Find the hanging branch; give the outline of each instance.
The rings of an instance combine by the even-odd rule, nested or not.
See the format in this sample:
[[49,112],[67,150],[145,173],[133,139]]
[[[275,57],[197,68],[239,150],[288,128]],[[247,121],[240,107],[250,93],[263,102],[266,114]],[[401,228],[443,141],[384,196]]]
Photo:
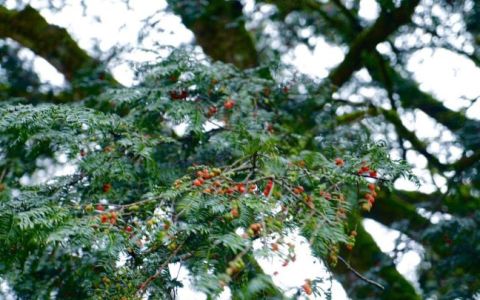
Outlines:
[[368,283],[377,287],[382,290],[386,289],[385,288],[384,286],[377,282],[367,278],[360,273],[352,267],[350,265],[345,259],[340,256],[338,256],[338,259],[351,271],[360,279]]

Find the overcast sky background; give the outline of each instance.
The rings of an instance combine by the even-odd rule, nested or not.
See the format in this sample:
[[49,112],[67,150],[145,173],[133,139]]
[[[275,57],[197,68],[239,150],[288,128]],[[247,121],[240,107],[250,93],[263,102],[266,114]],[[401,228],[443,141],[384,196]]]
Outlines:
[[[143,20],[158,11],[156,18],[164,30],[153,33],[142,45],[145,49],[158,49],[156,43],[175,47],[193,40],[193,34],[183,26],[179,17],[165,12],[166,2],[161,0],[153,1],[132,1],[132,6],[129,10],[122,1],[106,0],[87,1],[85,16],[79,0],[69,0],[67,5],[57,14],[46,8],[40,11],[49,23],[65,27],[83,49],[90,51],[97,40],[101,52],[107,52],[117,44],[137,46],[137,35],[143,24]],[[426,49],[414,54],[408,62],[408,69],[412,71],[422,90],[432,93],[444,102],[447,107],[458,110],[465,106],[466,102],[458,101],[463,96],[470,98],[480,96],[480,71],[472,62],[445,50],[433,51]],[[286,267],[281,267],[281,262],[277,260],[260,262],[268,274],[279,271],[279,275],[273,276],[275,283],[284,288],[297,288],[303,284],[305,279],[326,275],[322,263],[312,257],[307,244],[297,237],[297,261]],[[285,61],[296,66],[300,72],[319,78],[326,77],[330,69],[342,61],[345,50],[328,44],[319,37],[312,52],[305,46],[299,46],[285,57]],[[417,111],[401,118],[410,130],[415,130],[420,138],[432,139],[428,150],[439,150],[439,142],[454,138],[448,134],[438,135],[438,127],[424,114]],[[154,60],[158,55],[146,51],[136,50],[122,56],[127,62],[113,66],[112,72],[117,80],[127,86],[134,84],[134,74],[130,63],[139,63]],[[388,253],[394,249],[399,233],[389,229],[372,220],[365,220],[364,224],[383,251]],[[409,152],[408,160],[415,165],[414,172],[424,181],[419,191],[430,192],[445,185],[445,179],[438,176],[432,181],[426,174],[426,160],[422,157]],[[412,249],[398,259],[397,269],[414,283],[416,279],[414,270],[421,258],[421,246],[410,243]],[[41,58],[35,58],[34,67],[40,74],[43,81],[58,86],[65,84],[62,75]],[[360,16],[367,20],[373,20],[378,16],[379,8],[374,0],[363,0],[361,3]],[[179,291],[179,299],[200,299],[198,295],[187,286]],[[335,282],[333,288],[333,299],[339,300],[348,298],[341,286]],[[449,153],[441,156],[440,161],[453,160],[459,157],[461,150],[449,149]],[[467,117],[480,119],[480,100],[476,105],[467,111]],[[410,189],[417,189],[415,185],[404,180],[396,182],[397,188]],[[250,13],[253,9],[253,0],[244,0],[245,10]],[[32,0],[31,5],[37,9],[41,7],[43,1]],[[364,94],[374,98],[377,91],[365,89]],[[58,175],[74,171],[72,167],[56,171]],[[179,275],[180,280],[187,278],[188,274],[182,268]],[[388,51],[388,46],[381,44],[376,47],[381,52]],[[173,275],[179,271],[178,265],[170,265]],[[28,49],[21,52],[26,57],[34,57]],[[7,1],[7,7],[14,8],[15,1]],[[365,71],[360,71],[359,76],[368,76]],[[228,300],[228,291],[221,297]],[[434,216],[433,221],[446,216]],[[265,6],[265,12],[272,8]]]

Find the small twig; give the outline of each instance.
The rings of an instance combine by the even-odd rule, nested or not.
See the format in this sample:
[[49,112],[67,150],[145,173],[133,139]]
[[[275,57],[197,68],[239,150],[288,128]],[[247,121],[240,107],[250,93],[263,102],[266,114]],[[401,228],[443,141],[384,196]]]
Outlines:
[[2,171],[2,173],[0,175],[0,182],[2,182],[6,174],[7,168],[5,167]]
[[149,277],[140,285],[138,290],[138,294],[141,295],[145,292],[149,284],[161,275],[162,270],[168,265],[182,247],[182,244],[175,249],[167,259],[158,269],[155,274],[154,274]]
[[384,286],[377,282],[367,278],[361,274],[356,270],[352,267],[350,265],[347,261],[340,256],[338,256],[338,258],[347,268],[348,269],[354,273],[357,277],[366,282],[377,287],[382,290],[386,289],[385,288]]

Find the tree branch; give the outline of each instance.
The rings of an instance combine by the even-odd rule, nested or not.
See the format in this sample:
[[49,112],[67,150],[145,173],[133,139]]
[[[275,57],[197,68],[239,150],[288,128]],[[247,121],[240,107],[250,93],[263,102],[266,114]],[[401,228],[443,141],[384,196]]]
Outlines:
[[384,290],[385,289],[383,285],[382,285],[377,282],[367,278],[361,274],[356,270],[350,266],[350,265],[343,257],[339,256],[338,258],[347,268],[348,269],[353,272],[356,276],[362,280],[379,288],[382,290]]
[[331,83],[338,87],[344,84],[361,65],[361,56],[364,51],[375,49],[376,45],[384,40],[401,26],[407,24],[410,20],[415,8],[418,4],[420,0],[404,0],[400,6],[391,12],[381,14],[380,16],[372,26],[359,33],[357,37],[352,41],[348,52],[343,61],[330,73],[329,78]]
[[213,59],[233,64],[240,68],[248,68],[258,66],[258,58],[253,39],[249,32],[245,28],[245,23],[243,19],[242,4],[238,1],[213,0],[199,7],[197,3],[180,2],[168,1],[175,13],[179,15],[182,19],[183,24],[193,32],[197,43],[202,47],[203,51]]
[[[11,38],[45,59],[61,73],[63,74],[68,81],[71,81],[83,71],[93,70],[101,66],[99,61],[91,57],[82,49],[76,43],[65,29],[58,26],[49,24],[41,14],[29,5],[20,11],[10,10],[0,5],[0,38]],[[116,83],[111,75],[105,74],[105,79],[112,83]]]

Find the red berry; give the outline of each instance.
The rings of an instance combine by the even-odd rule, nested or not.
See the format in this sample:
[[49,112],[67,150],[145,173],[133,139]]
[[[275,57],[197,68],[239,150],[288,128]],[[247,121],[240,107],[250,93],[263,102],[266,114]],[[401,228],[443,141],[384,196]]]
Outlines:
[[234,107],[235,103],[235,101],[231,99],[229,99],[225,101],[224,104],[224,108],[228,110],[232,109]]
[[133,228],[130,226],[126,226],[125,231],[129,233],[133,231]]
[[279,245],[276,243],[272,243],[271,246],[272,251],[278,251],[279,249]]
[[110,183],[105,183],[102,188],[104,193],[107,193],[111,190],[112,186]]
[[244,184],[242,183],[236,185],[236,189],[238,192],[243,194],[244,192],[245,194],[246,189]]
[[216,187],[220,187],[221,186],[221,182],[217,180],[213,182],[213,186]]
[[336,158],[335,160],[335,164],[340,167],[342,167],[344,164],[344,160],[340,158]]
[[295,194],[300,194],[304,192],[304,188],[302,186],[298,186],[294,188],[293,191]]
[[363,166],[359,169],[358,174],[360,175],[364,173],[369,172],[369,170],[370,170],[368,166],[365,165]]
[[303,290],[304,290],[307,295],[311,295],[312,294],[312,290],[310,280],[306,280],[305,284],[302,285]]
[[217,108],[214,106],[210,106],[212,107],[209,107],[207,115],[209,117],[211,117],[217,113]]
[[96,207],[96,210],[100,211],[104,211],[105,209],[105,208],[102,204],[98,204]]
[[238,218],[239,216],[239,212],[237,208],[232,208],[230,212],[232,217],[234,218]]
[[117,215],[116,212],[111,212],[110,215],[110,222],[113,224],[115,224],[117,219]]
[[199,179],[195,179],[193,182],[193,185],[197,187],[201,186],[203,184],[203,180],[200,178]]
[[378,177],[378,175],[377,171],[373,170],[371,171],[370,171],[369,175],[371,176],[369,177],[376,178]]
[[104,223],[108,222],[109,218],[108,215],[104,214],[102,214],[100,218],[101,222],[102,223]]
[[375,190],[375,184],[371,183],[368,184],[368,189],[372,192],[376,191]]
[[265,187],[265,188],[263,192],[264,196],[268,197],[273,187],[273,181],[271,180],[269,180]]
[[375,200],[375,199],[372,194],[368,193],[366,193],[364,197],[365,199],[369,201],[369,202],[373,204]]

